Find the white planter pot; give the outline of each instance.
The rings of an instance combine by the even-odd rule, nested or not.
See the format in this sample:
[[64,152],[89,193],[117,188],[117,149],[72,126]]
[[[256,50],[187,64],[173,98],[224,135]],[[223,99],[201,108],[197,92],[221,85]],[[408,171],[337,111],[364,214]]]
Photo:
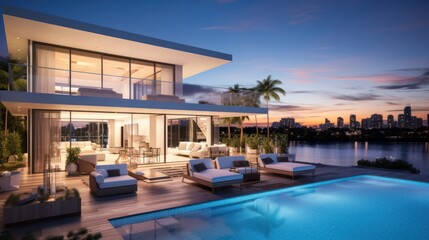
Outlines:
[[69,164],[66,165],[66,170],[69,176],[70,175],[75,175],[77,173],[78,165],[73,163]]

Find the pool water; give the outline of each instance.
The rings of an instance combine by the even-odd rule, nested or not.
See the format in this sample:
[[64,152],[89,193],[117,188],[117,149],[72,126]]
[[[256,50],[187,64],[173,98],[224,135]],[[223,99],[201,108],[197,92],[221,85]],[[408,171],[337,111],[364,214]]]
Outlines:
[[425,239],[429,239],[429,184],[418,182],[364,175],[266,192],[154,212],[110,220],[111,224],[117,229],[124,239],[267,239]]

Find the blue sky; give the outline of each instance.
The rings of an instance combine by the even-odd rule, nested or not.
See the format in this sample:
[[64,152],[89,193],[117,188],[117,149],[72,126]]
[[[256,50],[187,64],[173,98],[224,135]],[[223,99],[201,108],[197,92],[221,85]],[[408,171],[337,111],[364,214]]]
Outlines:
[[[187,79],[187,83],[227,87],[237,83],[244,86],[250,86],[269,75],[282,81],[287,94],[280,103],[269,102],[273,121],[281,117],[295,117],[297,121],[306,124],[319,124],[327,117],[334,123],[337,117],[343,117],[347,123],[350,114],[355,113],[359,119],[381,112],[386,120],[388,114],[398,115],[407,104],[413,107],[413,115],[426,118],[429,110],[429,1],[338,1],[234,0],[128,1],[38,1],[2,0],[2,4],[15,6],[158,38],[232,54],[233,62]],[[0,35],[0,55],[6,56],[5,35]]]

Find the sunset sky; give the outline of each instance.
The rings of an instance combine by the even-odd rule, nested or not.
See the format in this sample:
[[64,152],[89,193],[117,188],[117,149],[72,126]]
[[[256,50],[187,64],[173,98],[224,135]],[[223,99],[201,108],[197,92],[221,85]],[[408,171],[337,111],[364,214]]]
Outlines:
[[[302,124],[309,125],[322,123],[325,117],[334,122],[339,115],[348,123],[349,115],[355,113],[359,119],[381,112],[386,120],[388,114],[398,115],[406,105],[411,105],[414,115],[426,119],[429,109],[429,1],[347,1],[343,0],[333,1],[238,0],[150,1],[80,1],[1,0],[2,5],[15,6],[139,34],[232,54],[233,62],[184,80],[188,83],[224,87],[229,87],[236,83],[249,88],[270,74],[273,78],[281,80],[287,93],[279,103],[270,102],[270,118],[275,121],[282,117],[293,117]],[[0,56],[7,56],[4,32],[0,32]],[[266,118],[262,116],[260,122]]]

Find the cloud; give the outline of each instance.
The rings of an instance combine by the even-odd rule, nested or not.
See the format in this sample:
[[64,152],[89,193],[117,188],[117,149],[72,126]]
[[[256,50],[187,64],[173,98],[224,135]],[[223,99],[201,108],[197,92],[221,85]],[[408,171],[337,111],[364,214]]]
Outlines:
[[298,90],[300,91],[291,91],[288,93],[302,94],[307,94],[314,93],[314,91]]
[[307,5],[302,5],[292,10],[289,14],[289,19],[288,24],[291,25],[299,25],[311,20],[317,19],[317,15],[320,11],[321,7],[317,4],[305,4]]
[[203,30],[208,30],[206,31],[213,30],[224,30],[233,28],[230,26],[211,26],[209,27],[204,27],[200,29]]
[[401,89],[410,90],[424,89],[429,86],[429,69],[425,69],[427,70],[421,75],[417,77],[405,78],[401,80],[394,84],[388,85],[382,85],[376,87],[380,89],[393,90],[397,90]]
[[394,26],[387,27],[381,30],[388,31],[407,31],[421,29],[425,29],[429,28],[429,20],[427,19],[415,19],[406,23]]
[[391,74],[376,74],[374,75],[367,75],[347,76],[333,76],[332,78],[339,80],[343,80],[360,81],[365,81],[381,83],[392,82],[396,82],[404,80],[404,78],[405,77]]
[[399,103],[393,102],[386,102],[386,104],[396,106],[397,105],[401,105]]
[[[269,104],[269,107],[270,111],[302,111],[313,110],[313,108],[299,106],[297,105],[279,105]],[[315,107],[314,109],[316,109]]]
[[183,86],[183,96],[186,97],[193,97],[197,95],[202,95],[202,94],[206,95],[216,93],[218,93],[218,89],[217,91],[215,88],[204,86],[192,84],[184,83]]
[[377,100],[381,97],[379,95],[368,93],[360,93],[362,94],[352,95],[346,95],[342,94],[331,96],[334,99],[350,101],[368,101]]

